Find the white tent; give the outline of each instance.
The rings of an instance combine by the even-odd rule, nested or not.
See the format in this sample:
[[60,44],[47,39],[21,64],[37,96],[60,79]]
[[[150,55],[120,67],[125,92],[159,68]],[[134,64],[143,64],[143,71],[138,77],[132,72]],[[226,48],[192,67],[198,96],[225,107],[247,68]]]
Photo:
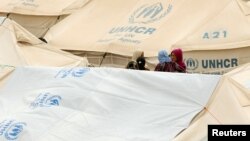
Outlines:
[[[241,0],[232,0],[224,6],[224,8],[212,17],[207,18],[208,20],[184,37],[184,38],[173,45],[173,48],[177,47],[181,47],[185,52],[186,62],[189,67],[189,71],[195,72],[218,73],[223,73],[227,72],[240,65],[250,62],[250,54],[249,56],[250,48],[250,17],[246,10],[250,10],[250,6],[246,7],[247,5],[247,1]],[[245,8],[242,7],[245,6]]]
[[208,125],[214,124],[221,125],[233,124],[240,125],[249,125],[250,121],[250,67],[250,63],[241,66],[223,75],[216,89],[208,102],[201,113],[197,116],[188,128],[175,138],[175,141],[197,141],[206,140],[207,138]]
[[18,67],[11,75],[6,84],[0,91],[0,127],[1,131],[0,140],[13,139],[21,141],[44,141],[51,140],[55,141],[70,140],[78,141],[82,140],[91,141],[138,141],[153,140],[161,141],[172,140],[179,132],[188,127],[190,122],[196,114],[200,112],[208,101],[220,78],[220,75],[186,74],[131,70],[112,68],[56,68],[34,67]]
[[[124,67],[128,60],[132,55],[135,50],[143,50],[145,55],[148,59],[148,63],[156,64],[157,60],[152,61],[148,58],[157,56],[157,52],[163,48],[170,52],[176,46],[181,47],[185,51],[184,56],[187,62],[189,72],[218,73],[223,73],[242,64],[250,61],[247,52],[249,52],[250,37],[249,34],[249,18],[246,13],[249,10],[247,1],[241,0],[180,0],[176,1],[172,0],[143,0],[139,1],[135,0],[115,0],[105,0],[101,1],[97,0],[92,0],[83,8],[70,16],[50,29],[45,36],[49,43],[53,45],[59,45],[60,49],[69,50],[76,54],[82,54],[89,57],[91,63],[100,64],[115,64]],[[196,58],[200,50],[203,54],[199,55],[199,67]],[[202,60],[207,61],[209,66],[201,65]],[[209,51],[209,56],[204,54],[204,49]],[[94,60],[90,57],[100,57]],[[227,53],[223,59],[223,53]],[[232,51],[237,54],[231,55]],[[106,58],[101,62],[104,55]],[[122,61],[121,56],[125,56]],[[206,47],[198,47],[202,45]]]
[[52,47],[44,43],[15,22],[9,19],[4,17],[0,17],[0,43],[1,41],[0,63],[1,65],[16,66],[87,66],[88,62],[86,58],[78,57],[68,53]]
[[43,36],[48,30],[48,29],[61,20],[67,16],[83,7],[83,6],[89,2],[89,0],[52,0],[54,1],[48,0],[0,0],[0,16],[4,16],[14,20],[25,28],[33,34],[38,37],[43,37]]

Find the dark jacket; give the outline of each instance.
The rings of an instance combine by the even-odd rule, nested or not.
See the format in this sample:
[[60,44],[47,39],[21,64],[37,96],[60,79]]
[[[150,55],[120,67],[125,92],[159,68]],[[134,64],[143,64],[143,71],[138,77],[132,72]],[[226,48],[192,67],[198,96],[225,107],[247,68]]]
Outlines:
[[170,72],[178,72],[177,67],[175,62],[163,62],[165,63],[160,64],[162,63],[158,63],[157,66],[156,66],[154,71]]

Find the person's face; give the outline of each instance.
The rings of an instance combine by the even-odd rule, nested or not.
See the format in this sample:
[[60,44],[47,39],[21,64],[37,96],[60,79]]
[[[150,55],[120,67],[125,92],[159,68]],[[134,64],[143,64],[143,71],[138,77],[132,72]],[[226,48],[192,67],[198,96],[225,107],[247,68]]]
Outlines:
[[178,61],[177,60],[177,58],[175,54],[173,52],[171,55],[171,60],[174,62]]

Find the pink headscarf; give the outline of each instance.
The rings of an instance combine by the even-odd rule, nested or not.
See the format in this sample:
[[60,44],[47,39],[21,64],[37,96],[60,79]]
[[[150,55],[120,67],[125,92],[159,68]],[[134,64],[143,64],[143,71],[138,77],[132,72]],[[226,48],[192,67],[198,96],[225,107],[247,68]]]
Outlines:
[[183,53],[181,48],[177,48],[175,49],[170,53],[172,54],[173,53],[176,57],[177,58],[176,62],[180,67],[186,71],[186,66],[183,59]]

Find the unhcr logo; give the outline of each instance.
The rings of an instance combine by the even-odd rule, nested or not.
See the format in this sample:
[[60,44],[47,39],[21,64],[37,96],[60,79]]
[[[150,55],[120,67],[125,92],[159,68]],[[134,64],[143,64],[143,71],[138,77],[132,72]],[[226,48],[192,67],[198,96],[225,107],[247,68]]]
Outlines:
[[187,58],[189,59],[185,60],[186,66],[187,64],[187,69],[189,70],[193,70],[197,69],[199,64],[197,59]]
[[154,22],[159,20],[167,15],[172,10],[172,6],[170,3],[167,8],[164,8],[162,4],[163,3],[155,3],[157,4],[150,5],[148,6],[147,4],[142,6],[133,12],[133,13],[129,19],[129,22],[132,23],[141,23],[145,24]]
[[59,95],[50,95],[50,93],[46,92],[48,93],[42,93],[32,102],[30,106],[31,108],[44,107],[59,106],[62,99]]
[[90,69],[88,68],[69,68],[71,69],[65,68],[67,69],[62,69],[56,74],[55,78],[59,78],[74,77],[83,77],[86,73],[90,71]]
[[4,121],[0,123],[0,136],[4,136],[7,140],[14,140],[18,139],[18,138],[24,129],[24,128],[26,125],[26,123],[22,122],[15,122],[15,120],[4,120]]

